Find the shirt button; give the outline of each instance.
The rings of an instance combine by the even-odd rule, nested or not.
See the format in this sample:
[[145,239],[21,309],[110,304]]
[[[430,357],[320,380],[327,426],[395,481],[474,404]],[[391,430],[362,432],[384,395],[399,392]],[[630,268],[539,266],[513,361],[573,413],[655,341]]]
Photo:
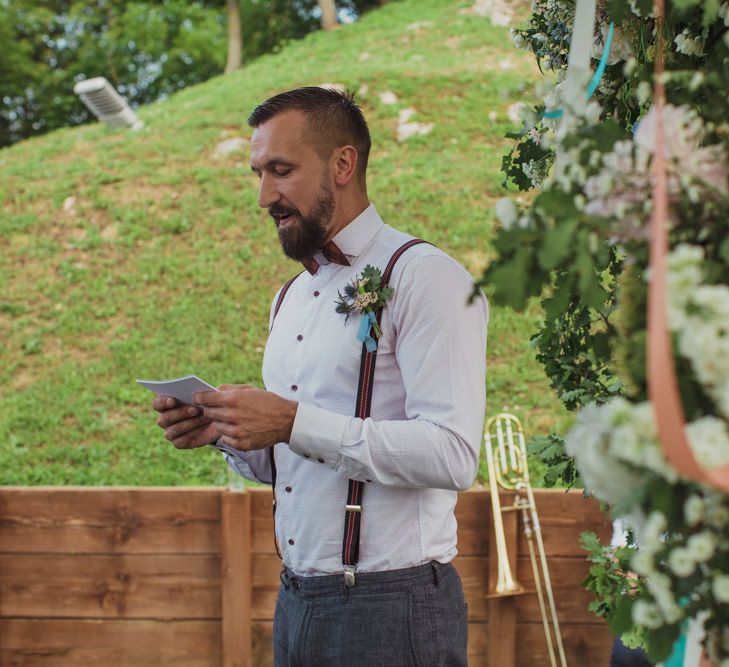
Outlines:
[[318,297],[320,294],[320,292],[318,291],[316,291],[313,293],[314,297]]
[[296,391],[298,390],[298,386],[296,385],[292,385],[291,388],[292,391]]
[[289,545],[294,545],[295,543],[294,539],[289,539],[288,542]]
[[298,335],[297,338],[298,341],[302,341],[303,339],[303,335]]
[[325,463],[325,460],[323,458],[319,458],[317,459],[319,463]]
[[309,454],[303,454],[303,456],[304,458],[309,459],[311,458]]
[[292,492],[292,488],[291,486],[287,486],[286,485],[285,490],[287,493],[291,493]]

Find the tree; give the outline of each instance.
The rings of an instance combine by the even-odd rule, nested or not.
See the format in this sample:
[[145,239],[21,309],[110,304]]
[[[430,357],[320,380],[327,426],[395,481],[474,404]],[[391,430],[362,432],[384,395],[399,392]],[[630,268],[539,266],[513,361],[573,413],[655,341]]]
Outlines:
[[[94,118],[72,91],[75,82],[95,76],[105,76],[133,107],[149,103],[238,66],[263,54],[280,50],[289,40],[298,39],[320,28],[319,11],[327,26],[337,25],[334,0],[66,0],[0,0],[0,43],[13,45],[0,57],[0,147],[61,127],[87,122]],[[338,8],[355,16],[377,6],[379,0],[339,0]]]
[[228,18],[228,51],[225,72],[227,74],[239,68],[241,64],[242,48],[242,41],[240,21],[240,7],[239,0],[227,0]]
[[334,0],[318,0],[318,5],[321,11],[321,25],[324,30],[332,30],[338,26],[336,9]]

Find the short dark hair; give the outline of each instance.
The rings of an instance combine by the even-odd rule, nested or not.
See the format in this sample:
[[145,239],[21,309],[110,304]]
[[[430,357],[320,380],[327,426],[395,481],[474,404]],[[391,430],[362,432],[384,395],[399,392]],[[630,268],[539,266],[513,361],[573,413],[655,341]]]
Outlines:
[[306,115],[308,127],[313,136],[311,142],[324,158],[328,158],[336,147],[352,144],[358,153],[357,173],[361,181],[364,182],[371,145],[369,129],[361,109],[354,99],[354,93],[344,92],[331,88],[308,86],[280,93],[270,98],[255,108],[248,119],[249,126],[256,128],[281,113],[292,110],[298,110]]

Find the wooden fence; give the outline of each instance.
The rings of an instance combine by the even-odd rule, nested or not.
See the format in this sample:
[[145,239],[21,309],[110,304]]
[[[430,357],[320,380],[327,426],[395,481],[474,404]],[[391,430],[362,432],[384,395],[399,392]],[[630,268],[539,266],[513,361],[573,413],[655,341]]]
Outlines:
[[[281,567],[273,546],[270,491],[261,488],[238,493],[216,488],[132,488],[0,487],[0,666],[15,667],[177,665],[187,667],[235,667],[271,665],[272,618]],[[496,574],[496,558],[489,558],[491,511],[488,491],[471,491],[460,494],[457,510],[460,554],[455,562],[463,581],[469,607],[469,664],[475,667],[523,667],[549,664],[535,595],[503,599],[486,598]],[[595,530],[605,539],[610,530],[596,504],[583,498],[579,491],[537,491],[537,500],[569,666],[574,667],[607,667],[611,640],[606,625],[586,611],[591,596],[579,587],[589,568],[577,541],[580,531]],[[518,579],[529,588],[532,578],[525,538],[517,532],[516,512],[505,513],[505,527]]]

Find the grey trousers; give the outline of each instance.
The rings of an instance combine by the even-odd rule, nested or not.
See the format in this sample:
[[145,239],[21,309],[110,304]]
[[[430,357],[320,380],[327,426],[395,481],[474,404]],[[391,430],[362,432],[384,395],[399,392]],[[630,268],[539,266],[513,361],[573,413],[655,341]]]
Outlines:
[[438,666],[461,667],[467,665],[467,609],[459,576],[452,565],[432,562],[418,567],[382,572],[357,574],[355,587],[346,588],[343,575],[312,577],[295,577],[284,568],[275,613],[273,635],[275,667],[434,667]]

